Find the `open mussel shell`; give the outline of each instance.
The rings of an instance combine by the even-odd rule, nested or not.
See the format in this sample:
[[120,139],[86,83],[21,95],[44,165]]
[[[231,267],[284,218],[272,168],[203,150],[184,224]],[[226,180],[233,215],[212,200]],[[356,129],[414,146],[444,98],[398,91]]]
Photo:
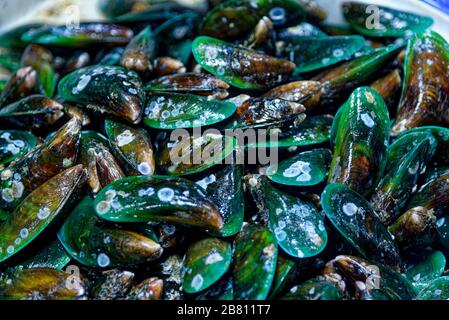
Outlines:
[[30,43],[63,47],[71,47],[80,48],[94,44],[121,45],[125,45],[130,41],[133,36],[132,30],[122,26],[106,23],[80,23],[79,27],[70,26],[69,24],[57,26],[45,25],[41,27],[31,29],[22,35],[21,40]]
[[66,76],[59,82],[58,89],[60,95],[68,101],[74,102],[95,110],[113,115],[132,123],[138,123],[140,120],[144,102],[144,93],[141,81],[135,72],[119,67],[107,66],[91,66],[85,68],[79,69]]
[[208,288],[220,279],[227,271],[231,263],[232,255],[231,245],[227,242],[216,238],[206,238],[191,245],[188,249],[184,260],[183,269],[182,286],[184,291],[188,293],[196,293]]
[[94,205],[97,214],[103,219],[115,222],[145,222],[154,221],[171,222],[193,226],[214,231],[220,231],[223,227],[223,220],[217,208],[211,201],[207,199],[202,189],[194,183],[182,178],[155,176],[139,176],[123,178],[112,183],[101,190],[95,198]]
[[78,152],[81,124],[79,120],[74,118],[65,125],[49,140],[33,149],[25,155],[17,159],[6,168],[0,172],[0,186],[1,190],[0,207],[6,210],[12,210],[17,207],[22,200],[31,192],[49,179],[75,164]]
[[377,184],[383,174],[386,163],[387,153],[387,149],[389,141],[389,119],[388,110],[382,98],[373,89],[366,87],[362,87],[357,89],[353,92],[348,100],[340,109],[334,120],[333,126],[336,138],[332,162],[331,163],[328,182],[332,183],[336,182],[346,184],[361,194],[366,195],[370,193]]
[[243,180],[243,167],[240,165],[225,165],[224,168],[220,169],[216,172],[208,175],[196,182],[197,185],[204,189],[207,196],[216,206],[220,213],[223,219],[223,229],[219,232],[209,232],[212,234],[225,237],[234,235],[240,231],[244,220],[244,203]]
[[299,285],[294,286],[280,299],[285,300],[340,300],[342,297],[340,292],[338,288],[332,283],[326,280],[324,277],[318,276],[318,277],[310,279]]
[[387,299],[396,300],[411,300],[416,296],[416,292],[411,282],[405,277],[395,270],[381,264],[376,264],[358,257],[352,256],[342,255],[329,262],[335,267],[338,273],[344,276],[354,289],[356,298],[363,300],[383,300]]
[[115,121],[112,119],[107,119],[105,122],[105,130],[110,140],[110,144],[115,152],[125,164],[128,172],[133,175],[150,175],[154,173],[155,169],[155,162],[153,152],[153,148],[150,136],[144,129],[139,128],[135,128],[121,122]]
[[377,212],[383,223],[390,224],[401,214],[403,209],[414,190],[416,190],[419,176],[425,170],[426,166],[435,153],[436,142],[432,135],[428,135],[425,139],[421,140],[417,145],[395,163],[391,170],[382,178],[371,197],[371,204]]
[[236,107],[233,103],[216,100],[210,100],[200,96],[189,94],[167,93],[153,93],[148,97],[144,111],[144,123],[152,128],[161,129],[177,129],[198,127],[211,125],[222,121],[228,118],[235,113]]
[[402,37],[414,32],[423,32],[433,24],[433,20],[429,17],[422,16],[407,12],[393,9],[386,7],[377,5],[373,5],[349,1],[343,3],[342,7],[344,16],[354,30],[361,34],[370,37]]
[[229,85],[225,82],[209,74],[193,73],[183,73],[168,75],[158,78],[150,82],[145,88],[146,91],[167,92],[188,93],[207,96],[213,95],[211,96],[221,99],[227,98],[227,89],[229,89]]
[[84,178],[84,171],[81,165],[67,169],[49,180],[29,194],[11,214],[10,218],[0,225],[1,234],[0,243],[0,261],[4,261],[22,249],[45,229],[55,218],[62,210]]
[[368,202],[360,195],[345,185],[339,184],[331,184],[326,187],[321,196],[321,201],[324,211],[329,219],[336,228],[353,247],[363,256],[396,268],[401,267],[401,260],[398,247],[390,233],[380,220]]
[[222,39],[235,39],[245,35],[252,30],[263,16],[269,17],[276,24],[287,24],[300,22],[305,17],[305,11],[303,6],[296,1],[290,0],[271,0],[267,1],[263,0],[252,1],[242,0],[226,1],[215,6],[208,12],[201,25],[201,33],[210,36]]
[[104,225],[103,221],[97,216],[95,212],[92,198],[86,196],[78,205],[67,218],[58,233],[58,237],[71,256],[84,265],[92,267],[110,267],[123,266],[137,264],[157,259],[162,254],[162,250],[161,246],[152,240],[144,236],[137,233]]
[[21,157],[37,145],[37,138],[32,134],[26,131],[10,130],[0,130],[0,167],[5,166],[11,162],[15,159]]
[[261,225],[247,224],[242,229],[235,239],[233,275],[234,291],[234,299],[239,300],[264,300],[268,295],[275,275],[277,256],[278,254],[276,241],[274,235],[268,228]]
[[252,90],[259,90],[276,86],[286,81],[289,77],[295,67],[294,63],[267,55],[258,53],[252,50],[217,39],[204,36],[200,36],[195,39],[193,43],[192,50],[196,61],[207,71],[211,73],[218,78],[237,88]]
[[445,115],[446,102],[449,98],[449,75],[447,71],[449,64],[449,44],[438,34],[434,32],[430,32],[414,35],[408,43],[404,65],[405,72],[404,76],[401,100],[398,109],[396,121],[392,128],[392,135],[397,135],[401,132],[411,128],[427,125],[449,124],[449,118]]
[[322,183],[326,176],[331,157],[331,152],[327,149],[313,149],[313,150],[302,152],[290,158],[281,161],[274,167],[271,166],[267,168],[267,175],[269,179],[279,184],[283,185],[304,187],[308,186],[312,186]]
[[327,233],[324,224],[324,216],[316,208],[313,204],[299,198],[292,196],[273,187],[268,181],[266,177],[254,175],[250,177],[246,177],[248,185],[259,210],[261,211],[262,219],[267,219],[269,228],[273,232],[279,246],[289,255],[298,258],[304,258],[314,256],[318,254],[323,250],[327,243]]
[[15,300],[73,300],[82,298],[87,294],[83,279],[78,275],[73,275],[66,272],[48,268],[35,268],[19,270],[0,282],[0,299]]
[[212,167],[217,164],[226,163],[232,154],[236,146],[236,139],[232,136],[220,134],[216,129],[210,132],[206,131],[200,136],[194,134],[190,135],[187,131],[181,131],[175,130],[173,136],[163,142],[160,146],[157,155],[156,163],[159,171],[170,176],[179,176],[188,175],[201,172]]
[[360,36],[346,36],[324,37],[312,37],[290,36],[288,37],[283,37],[281,42],[279,42],[278,49],[279,53],[282,58],[290,60],[296,64],[294,71],[295,75],[324,68],[345,60],[349,58],[363,47],[365,43],[365,39]]

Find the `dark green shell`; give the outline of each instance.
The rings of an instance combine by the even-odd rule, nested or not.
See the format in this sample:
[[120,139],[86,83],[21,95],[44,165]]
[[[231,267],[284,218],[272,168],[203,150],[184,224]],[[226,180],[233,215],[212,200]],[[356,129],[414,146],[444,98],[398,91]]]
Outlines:
[[383,223],[390,224],[396,220],[403,212],[402,210],[415,189],[416,189],[419,176],[425,170],[428,163],[435,153],[436,142],[431,134],[421,141],[403,157],[395,162],[395,166],[381,179],[372,196],[370,201],[374,209],[376,210]]
[[306,187],[307,186],[312,186],[322,183],[327,174],[328,168],[331,158],[331,152],[327,149],[313,149],[313,150],[300,153],[294,156],[279,162],[275,167],[271,166],[267,169],[267,175],[270,180],[282,185]]
[[446,259],[443,253],[437,250],[432,251],[428,251],[419,257],[418,261],[414,262],[406,271],[406,276],[409,280],[413,282],[415,286],[421,288],[427,285],[431,281],[441,276],[445,270],[446,263]]
[[267,228],[261,225],[246,224],[235,239],[233,276],[234,282],[234,299],[239,300],[263,300],[267,297],[275,275],[277,256],[278,254],[276,241],[272,232]]
[[339,289],[332,283],[326,280],[322,277],[318,277],[309,280],[299,285],[292,287],[288,293],[281,298],[283,300],[339,300],[342,298]]
[[68,217],[59,231],[58,236],[61,242],[73,258],[84,265],[92,267],[99,267],[103,268],[130,265],[150,261],[159,258],[162,253],[162,248],[156,242],[137,233],[115,228],[105,226],[101,219],[95,214],[93,199],[89,197],[85,197],[76,207]]
[[253,1],[247,0],[228,0],[215,6],[207,14],[202,23],[201,29],[201,33],[207,35],[223,39],[233,39],[241,37],[249,33],[257,24],[263,16],[269,16],[271,8],[279,7],[288,12],[285,16],[287,24],[298,23],[305,17],[305,9],[301,4],[293,0],[257,0]]
[[225,237],[234,235],[239,232],[242,226],[244,218],[244,203],[243,180],[243,167],[240,165],[226,165],[217,172],[210,174],[195,183],[204,189],[209,199],[216,205],[223,219],[224,227],[219,233],[211,233],[220,236],[224,236]]
[[315,116],[309,116],[297,127],[291,130],[291,136],[287,137],[281,137],[276,141],[268,141],[264,143],[259,142],[257,144],[248,144],[248,147],[270,147],[275,148],[304,147],[324,144],[329,141],[331,127],[333,119],[332,115],[319,115]]
[[370,37],[402,37],[414,32],[418,33],[424,31],[433,24],[433,18],[422,16],[407,12],[393,9],[383,6],[352,2],[344,2],[342,6],[344,16],[351,26],[356,31],[361,34]]
[[335,227],[354,248],[363,256],[382,263],[395,267],[400,266],[401,262],[398,248],[392,236],[376,215],[369,203],[360,195],[345,185],[339,184],[331,184],[326,187],[321,196],[321,204],[326,215]]
[[69,101],[79,103],[95,110],[108,113],[133,123],[138,123],[140,120],[145,97],[141,81],[135,72],[119,67],[107,66],[91,66],[85,68],[79,69],[66,76],[59,82],[58,89],[60,95],[65,99]]
[[32,134],[28,132],[24,131],[10,130],[0,130],[0,167],[6,165],[15,159],[22,156],[36,146],[37,142],[36,137]]
[[215,205],[207,199],[202,188],[185,179],[173,177],[151,176],[126,177],[113,182],[101,190],[95,198],[94,205],[96,213],[103,219],[115,222],[145,222],[154,221],[171,222],[194,226],[214,231],[221,231],[223,227],[223,220]]
[[436,279],[430,282],[429,285],[422,289],[417,296],[415,300],[445,300],[449,299],[449,276],[444,276]]
[[296,75],[302,73],[308,72],[324,68],[345,60],[349,58],[363,47],[365,43],[365,39],[360,36],[351,36],[317,37],[289,36],[282,38],[282,45],[280,48],[280,56],[295,63],[296,67],[293,73]]
[[96,44],[125,45],[130,41],[133,36],[132,30],[122,26],[105,23],[80,23],[79,27],[75,28],[69,25],[70,24],[57,26],[45,25],[41,27],[32,29],[22,35],[21,40],[30,43],[36,43],[45,45],[49,45],[61,47],[68,47],[81,48],[89,45]]
[[182,282],[183,290],[188,293],[196,293],[208,288],[220,279],[227,271],[231,263],[232,255],[231,245],[227,242],[216,238],[206,238],[191,245],[188,249],[184,260]]
[[144,111],[144,123],[150,127],[160,129],[172,130],[177,129],[198,127],[211,125],[222,121],[230,117],[236,111],[236,106],[232,103],[216,100],[212,100],[191,94],[165,93],[156,93],[151,95],[147,98],[146,107]]

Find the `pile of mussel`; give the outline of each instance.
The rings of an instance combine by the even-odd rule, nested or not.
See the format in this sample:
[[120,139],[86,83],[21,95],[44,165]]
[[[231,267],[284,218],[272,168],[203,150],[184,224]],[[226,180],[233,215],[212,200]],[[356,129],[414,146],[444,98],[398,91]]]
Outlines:
[[[202,7],[190,8],[174,1],[140,0],[103,0],[98,3],[107,20],[73,25],[25,24],[0,34],[0,66],[5,76],[0,81],[0,299],[135,299],[139,300],[212,299],[374,300],[381,299],[449,299],[449,274],[445,263],[449,252],[449,125],[449,43],[432,29],[432,18],[359,2],[343,2],[345,26],[326,23],[326,10],[311,0],[211,0]],[[227,129],[276,132],[278,139],[241,142],[225,133]],[[260,159],[236,161],[236,156],[267,148],[277,152],[278,162],[268,164]],[[175,155],[188,160],[218,144],[222,147],[199,161],[180,161]],[[172,133],[181,129],[188,134],[184,139],[173,139]],[[198,127],[205,133],[197,137],[193,133]]]

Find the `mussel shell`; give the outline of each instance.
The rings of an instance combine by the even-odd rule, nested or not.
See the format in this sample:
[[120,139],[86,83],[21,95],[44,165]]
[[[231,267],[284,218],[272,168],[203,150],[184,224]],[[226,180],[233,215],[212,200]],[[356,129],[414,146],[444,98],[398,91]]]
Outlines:
[[403,84],[402,94],[395,123],[392,128],[392,135],[396,135],[405,130],[415,127],[426,125],[445,124],[449,123],[449,119],[445,113],[447,104],[449,100],[449,75],[447,71],[449,67],[449,44],[438,34],[434,32],[414,35],[408,44],[405,60],[405,70]]
[[276,170],[272,167],[267,168],[267,175],[270,180],[282,185],[307,187],[305,186],[313,186],[321,183],[326,177],[331,158],[331,152],[327,149],[313,149],[313,150],[300,153],[290,158],[281,161],[276,165]]
[[230,266],[232,257],[232,250],[230,244],[222,240],[215,238],[206,238],[191,245],[188,249],[184,260],[182,281],[183,285],[183,290],[188,293],[196,293],[205,290],[219,280],[227,271]]
[[194,226],[219,232],[223,227],[223,220],[215,205],[208,200],[200,187],[185,179],[172,177],[152,176],[139,176],[123,178],[112,183],[101,190],[95,198],[94,206],[98,215],[103,219],[115,222],[142,222],[155,221],[170,222]]
[[340,300],[342,297],[339,290],[335,285],[321,277],[317,277],[304,282],[304,283],[293,287],[280,299],[285,300]]
[[26,131],[10,130],[0,130],[0,168],[8,164],[17,158],[21,157],[37,145],[37,138],[32,134]]
[[273,234],[268,228],[261,225],[246,224],[242,229],[235,240],[233,275],[234,291],[234,299],[239,300],[262,300],[267,297],[275,275],[277,256],[278,254],[276,241]]
[[147,99],[144,111],[144,123],[152,128],[161,129],[177,129],[198,127],[211,125],[222,121],[228,118],[235,113],[236,108],[234,104],[228,102],[216,100],[211,100],[195,95],[189,94],[167,93],[153,93]]
[[226,90],[229,88],[229,85],[225,82],[209,74],[189,73],[181,73],[179,74],[168,75],[156,79],[150,82],[145,88],[146,91],[169,92],[189,93],[208,96],[209,95],[222,99],[226,98],[228,94]]
[[77,156],[80,136],[81,124],[79,120],[74,118],[65,125],[50,139],[41,145],[37,146],[27,154],[18,159],[12,163],[5,169],[0,172],[1,177],[0,182],[1,190],[0,207],[9,210],[14,209],[27,195],[52,177],[75,164]]
[[334,119],[333,128],[336,128],[336,138],[333,158],[331,163],[328,181],[330,183],[344,183],[363,195],[368,195],[377,184],[384,172],[386,162],[389,137],[389,119],[388,110],[382,98],[373,89],[366,87],[362,87],[355,90],[351,95],[347,102],[341,107],[339,112]]
[[240,231],[244,220],[244,208],[243,175],[243,167],[240,165],[225,165],[224,168],[197,181],[195,183],[204,189],[208,197],[217,207],[223,219],[224,227],[219,233],[212,232],[212,234],[225,237],[234,235]]
[[11,217],[0,226],[1,231],[0,244],[0,261],[4,261],[22,249],[46,228],[62,210],[65,204],[67,203],[78,186],[83,179],[84,172],[82,166],[79,165],[68,169],[57,175],[49,180],[29,194],[15,210],[11,213]]
[[181,132],[170,139],[165,140],[161,145],[157,153],[157,158],[156,163],[159,170],[165,174],[171,176],[177,176],[188,175],[201,172],[212,167],[217,164],[225,163],[232,154],[236,146],[236,140],[233,136],[219,134],[214,132],[209,132],[205,131],[201,136],[191,135],[187,132]]
[[133,72],[120,67],[104,66],[92,66],[77,70],[64,77],[59,83],[58,88],[59,94],[65,99],[72,102],[76,102],[98,111],[109,113],[132,123],[138,123],[140,120],[145,97],[140,78]]
[[57,270],[44,268],[34,268],[32,269],[24,269],[15,273],[7,280],[0,287],[0,299],[17,300],[33,299],[38,300],[73,300],[83,298],[86,293],[85,284],[83,280],[78,277],[73,284],[71,278],[75,277],[69,273]]
[[105,226],[95,212],[92,198],[86,196],[77,206],[67,218],[58,233],[58,237],[66,249],[72,257],[84,265],[92,267],[111,267],[131,265],[154,260],[160,257],[162,250],[161,246],[152,240],[134,232]]
[[296,64],[294,75],[317,70],[330,66],[347,59],[360,50],[365,45],[365,39],[360,36],[346,36],[324,37],[313,37],[293,36],[284,37],[277,47],[281,58],[290,60]]
[[132,30],[122,26],[106,23],[80,23],[79,27],[75,28],[73,26],[67,25],[53,26],[45,25],[41,27],[32,29],[22,35],[21,39],[26,42],[52,46],[81,48],[93,44],[121,45],[125,45],[130,41],[133,36]]
[[30,95],[20,100],[5,106],[0,109],[0,120],[2,119],[13,124],[18,127],[26,129],[32,128],[37,129],[41,127],[54,124],[64,115],[63,106],[58,102],[42,95]]
[[369,4],[348,1],[343,3],[342,7],[344,16],[351,26],[353,28],[359,33],[371,37],[402,37],[414,32],[423,32],[433,24],[433,19],[429,17],[417,15],[415,14],[386,7],[377,5],[373,7]]
[[280,84],[288,79],[292,72],[295,66],[293,63],[267,55],[258,53],[252,50],[213,38],[204,36],[200,36],[194,40],[192,50],[196,61],[207,71],[229,84],[238,88],[251,90],[268,88]]
[[395,166],[382,178],[371,197],[371,203],[373,207],[377,212],[383,223],[390,224],[401,214],[403,208],[417,186],[418,179],[421,173],[425,170],[426,166],[435,153],[436,145],[435,139],[430,134],[426,139],[422,140],[407,154],[397,162]]
[[345,185],[339,184],[331,184],[326,187],[321,196],[321,201],[324,211],[329,219],[336,228],[355,249],[363,256],[396,268],[401,265],[401,259],[399,254],[399,250],[392,236],[376,215],[369,203],[360,195]]
[[127,171],[134,175],[150,175],[154,173],[155,169],[155,162],[153,152],[153,148],[150,136],[144,129],[139,128],[135,128],[126,124],[110,119],[105,120],[105,130],[110,140],[111,145],[114,150],[126,164]]
[[416,300],[445,300],[449,299],[449,276],[444,276],[436,279],[432,281],[425,287],[420,291],[416,297]]

